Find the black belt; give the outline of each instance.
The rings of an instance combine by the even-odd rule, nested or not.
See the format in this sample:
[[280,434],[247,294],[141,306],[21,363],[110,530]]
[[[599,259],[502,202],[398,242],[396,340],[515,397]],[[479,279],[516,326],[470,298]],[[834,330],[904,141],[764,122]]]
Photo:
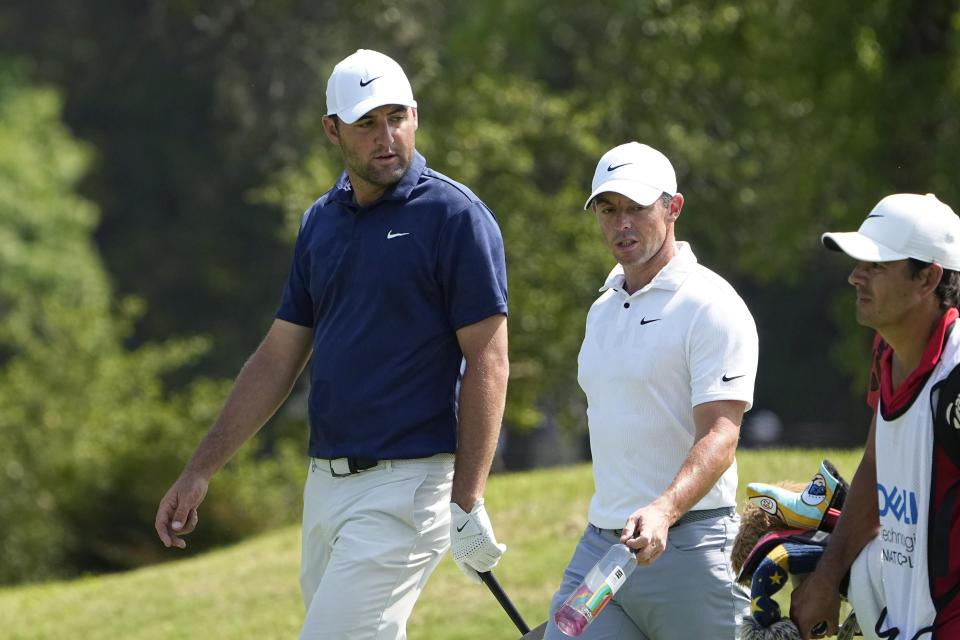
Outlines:
[[355,457],[348,457],[328,460],[331,475],[334,477],[343,477],[357,474],[375,467],[379,465],[380,461],[376,459],[372,459]]
[[[689,511],[680,517],[670,528],[673,528],[694,522],[722,517],[726,517],[734,515],[736,510],[733,506],[719,508]],[[623,529],[616,529],[611,531],[618,536],[622,534]]]

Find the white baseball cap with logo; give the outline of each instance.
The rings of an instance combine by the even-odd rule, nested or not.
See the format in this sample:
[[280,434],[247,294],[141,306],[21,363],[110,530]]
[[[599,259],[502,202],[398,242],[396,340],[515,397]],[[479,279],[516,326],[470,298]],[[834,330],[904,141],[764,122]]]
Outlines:
[[411,86],[403,70],[397,62],[385,55],[374,50],[360,49],[336,65],[328,80],[326,92],[327,108],[327,115],[334,115],[347,124],[351,124],[371,110],[382,106],[395,104],[416,108],[417,104],[414,99]]
[[634,141],[617,146],[605,153],[601,158],[595,171],[592,183],[592,191],[583,208],[588,209],[591,202],[597,195],[606,192],[614,192],[625,196],[643,206],[650,206],[664,193],[675,196],[677,191],[676,176],[673,166],[664,154],[649,146]]
[[886,262],[911,258],[929,263],[936,263],[948,270],[960,271],[960,219],[950,207],[936,198],[934,194],[925,195],[902,193],[885,196],[872,210],[856,232],[825,232],[820,239],[827,249],[841,251],[858,260],[868,262]]

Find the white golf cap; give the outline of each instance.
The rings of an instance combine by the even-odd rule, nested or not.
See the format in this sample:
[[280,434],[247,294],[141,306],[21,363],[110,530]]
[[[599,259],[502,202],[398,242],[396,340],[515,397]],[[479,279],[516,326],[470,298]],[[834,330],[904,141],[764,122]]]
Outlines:
[[604,154],[597,165],[592,182],[592,191],[583,208],[588,208],[592,200],[599,194],[605,192],[615,192],[625,196],[643,206],[647,206],[651,204],[664,193],[675,195],[677,190],[676,177],[673,166],[665,155],[649,146],[634,141],[617,146]]
[[824,233],[821,238],[822,243],[829,249],[842,251],[857,260],[871,262],[885,262],[913,258],[924,262],[940,264],[946,270],[960,271],[960,219],[949,206],[937,199],[933,193],[925,195],[903,193],[886,196],[872,210],[856,232],[836,232]]
[[412,87],[400,65],[388,56],[373,50],[360,49],[336,65],[328,80],[326,92],[327,108],[327,115],[337,115],[344,123],[351,124],[371,110],[381,106],[395,104],[416,108],[417,104],[413,97]]

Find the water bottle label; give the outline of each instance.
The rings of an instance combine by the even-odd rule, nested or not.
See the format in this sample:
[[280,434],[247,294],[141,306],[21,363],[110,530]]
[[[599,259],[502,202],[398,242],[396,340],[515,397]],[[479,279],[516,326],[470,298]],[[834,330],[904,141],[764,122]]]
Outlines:
[[614,593],[618,590],[626,580],[626,577],[624,569],[620,567],[615,567],[613,571],[607,577],[605,582],[609,585]]
[[624,570],[617,566],[594,592],[586,585],[582,585],[575,593],[571,599],[570,605],[584,615],[588,622],[593,620],[610,600],[612,596],[622,585],[626,578]]

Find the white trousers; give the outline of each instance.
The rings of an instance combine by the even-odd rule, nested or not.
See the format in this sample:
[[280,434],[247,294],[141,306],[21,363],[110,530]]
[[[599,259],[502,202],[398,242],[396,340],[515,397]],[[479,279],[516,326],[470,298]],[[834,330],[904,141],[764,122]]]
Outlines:
[[449,506],[453,472],[453,454],[441,454],[425,459],[385,461],[370,470],[344,477],[332,476],[327,461],[313,459],[305,486],[302,541],[301,587],[307,611],[299,640],[405,640],[406,622],[425,583],[449,546]]

